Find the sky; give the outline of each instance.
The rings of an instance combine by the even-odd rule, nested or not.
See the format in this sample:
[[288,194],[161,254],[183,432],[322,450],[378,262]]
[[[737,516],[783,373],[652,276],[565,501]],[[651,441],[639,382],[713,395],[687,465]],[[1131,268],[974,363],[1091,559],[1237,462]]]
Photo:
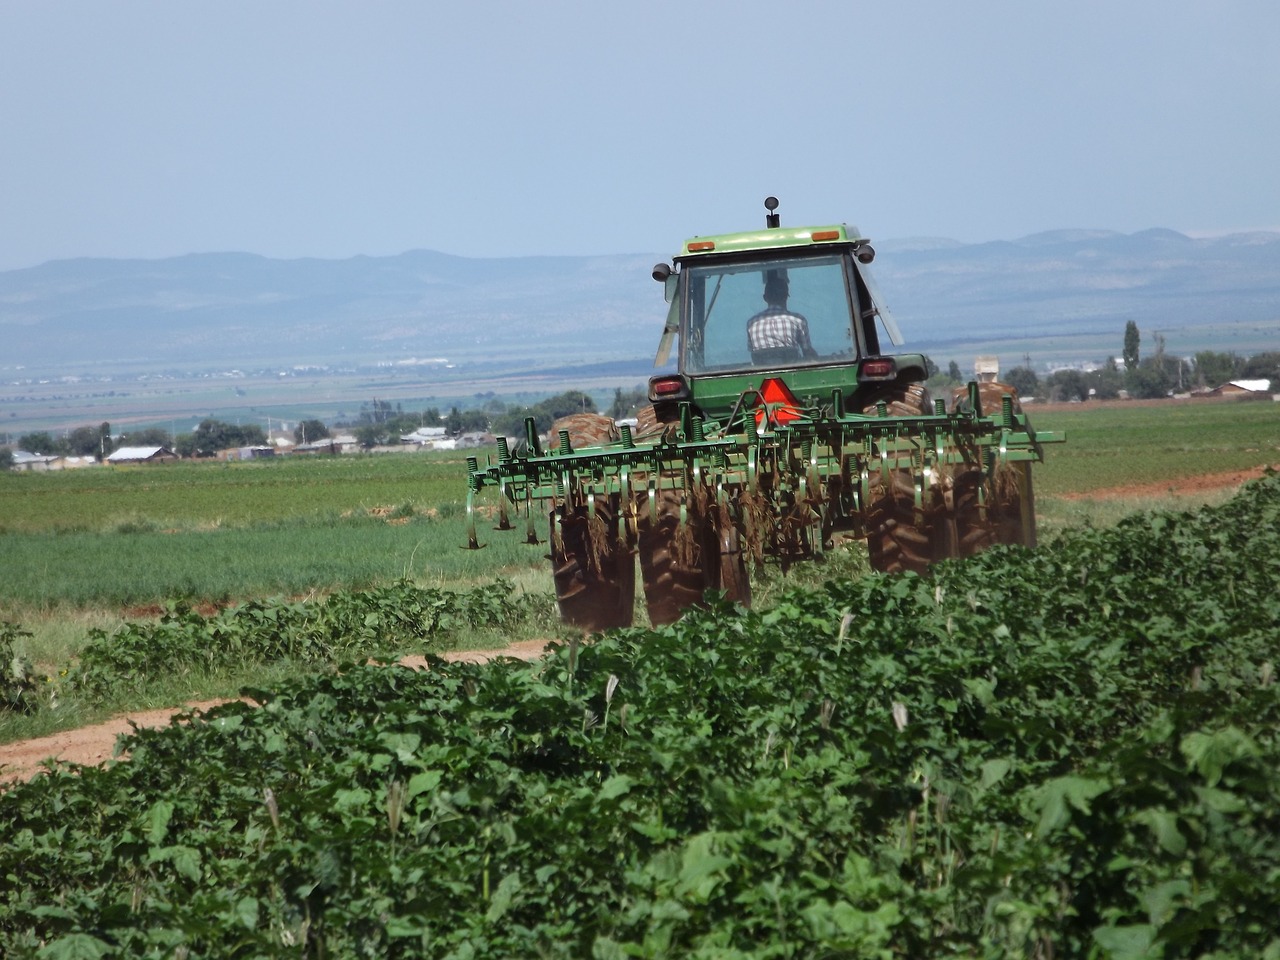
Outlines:
[[1133,232],[1158,226],[1196,235],[1280,228],[1280,5],[1273,0],[972,0],[968,3],[798,0],[596,2],[343,2],[275,0],[0,0],[0,271],[76,257],[159,258],[199,252],[241,251],[279,258],[381,256],[424,248],[468,257],[653,253],[668,257],[687,236],[759,228],[766,195],[778,196],[783,224],[851,223],[873,238],[942,237],[975,244],[1069,227]]

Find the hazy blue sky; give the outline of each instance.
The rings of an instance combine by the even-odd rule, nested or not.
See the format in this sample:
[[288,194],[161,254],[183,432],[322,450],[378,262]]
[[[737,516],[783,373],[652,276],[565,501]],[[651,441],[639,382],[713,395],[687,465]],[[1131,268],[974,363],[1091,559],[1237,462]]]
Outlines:
[[1280,4],[1272,0],[1124,0],[920,2],[694,2],[237,2],[0,0],[0,270],[77,256],[150,257],[236,249],[275,257],[383,255],[421,247],[467,256],[671,252],[686,235],[752,228],[762,223],[764,195],[778,195],[784,223],[851,222],[879,239],[936,235],[974,243],[1066,227],[1136,230],[1164,226],[1192,233],[1280,227]]

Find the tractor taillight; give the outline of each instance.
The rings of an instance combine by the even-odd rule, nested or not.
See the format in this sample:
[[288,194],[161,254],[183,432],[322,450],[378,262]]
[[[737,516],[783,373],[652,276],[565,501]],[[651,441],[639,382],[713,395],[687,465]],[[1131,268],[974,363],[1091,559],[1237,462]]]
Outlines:
[[683,378],[679,376],[663,376],[651,378],[649,385],[649,398],[652,403],[661,400],[673,400],[686,398],[688,394],[688,388]]
[[840,231],[836,230],[827,230],[825,231],[816,231],[811,234],[811,241],[817,242],[837,240],[840,239]]
[[692,241],[687,244],[687,248],[689,252],[703,252],[715,250],[715,245],[714,241]]
[[891,358],[876,358],[865,360],[860,364],[858,376],[860,380],[887,380],[896,378],[896,362]]

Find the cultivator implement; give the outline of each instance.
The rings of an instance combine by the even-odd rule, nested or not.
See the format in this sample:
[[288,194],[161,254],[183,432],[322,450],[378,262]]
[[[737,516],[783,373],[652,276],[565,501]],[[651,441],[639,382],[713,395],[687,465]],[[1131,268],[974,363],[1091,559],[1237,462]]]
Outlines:
[[479,496],[494,487],[497,530],[514,530],[522,521],[529,544],[547,542],[562,619],[592,631],[631,623],[638,556],[650,622],[669,623],[714,588],[741,604],[750,604],[750,567],[769,561],[783,566],[821,555],[844,536],[864,539],[873,569],[923,572],[938,559],[970,555],[997,543],[1035,545],[1035,524],[1030,465],[1042,459],[1042,444],[1064,438],[1032,429],[1012,388],[997,382],[989,364],[947,401],[930,401],[924,385],[929,365],[922,354],[884,352],[881,341],[903,344],[868,272],[876,251],[848,225],[783,229],[770,196],[765,230],[692,238],[672,261],[653,267],[669,306],[655,364],[665,368],[676,348],[677,371],[649,378],[649,401],[634,430],[597,415],[579,413],[553,428],[554,446],[544,451],[533,419],[517,451],[500,441],[496,463],[469,459],[467,517],[469,546],[478,547]]
[[994,543],[1034,544],[1034,521],[1026,465],[1042,458],[1041,444],[1061,440],[1061,435],[1033,431],[1013,395],[1002,395],[999,409],[985,414],[976,382],[948,409],[941,399],[909,416],[892,413],[883,399],[868,413],[846,413],[839,390],[821,407],[767,399],[768,386],[744,392],[726,423],[705,422],[686,401],[674,421],[637,434],[623,424],[618,441],[574,449],[567,431],[559,431],[556,448],[544,451],[531,419],[526,422],[525,444],[517,454],[500,440],[496,463],[468,459],[467,533],[470,547],[477,548],[482,494],[496,492],[496,504],[487,511],[502,532],[524,528],[527,543],[548,543],[563,617],[590,630],[630,623],[634,598],[634,556],[639,554],[648,611],[653,622],[668,622],[713,587],[746,604],[750,599],[748,566],[772,559],[784,566],[820,555],[843,536],[866,539],[877,569],[920,571],[940,558],[969,555]]

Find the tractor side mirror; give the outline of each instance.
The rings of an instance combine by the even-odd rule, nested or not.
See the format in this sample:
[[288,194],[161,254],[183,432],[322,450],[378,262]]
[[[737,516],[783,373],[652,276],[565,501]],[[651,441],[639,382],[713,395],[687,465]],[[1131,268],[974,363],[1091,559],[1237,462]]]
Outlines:
[[653,279],[664,284],[664,298],[667,303],[672,302],[677,286],[677,276],[672,270],[669,264],[663,262],[655,265],[652,271]]

